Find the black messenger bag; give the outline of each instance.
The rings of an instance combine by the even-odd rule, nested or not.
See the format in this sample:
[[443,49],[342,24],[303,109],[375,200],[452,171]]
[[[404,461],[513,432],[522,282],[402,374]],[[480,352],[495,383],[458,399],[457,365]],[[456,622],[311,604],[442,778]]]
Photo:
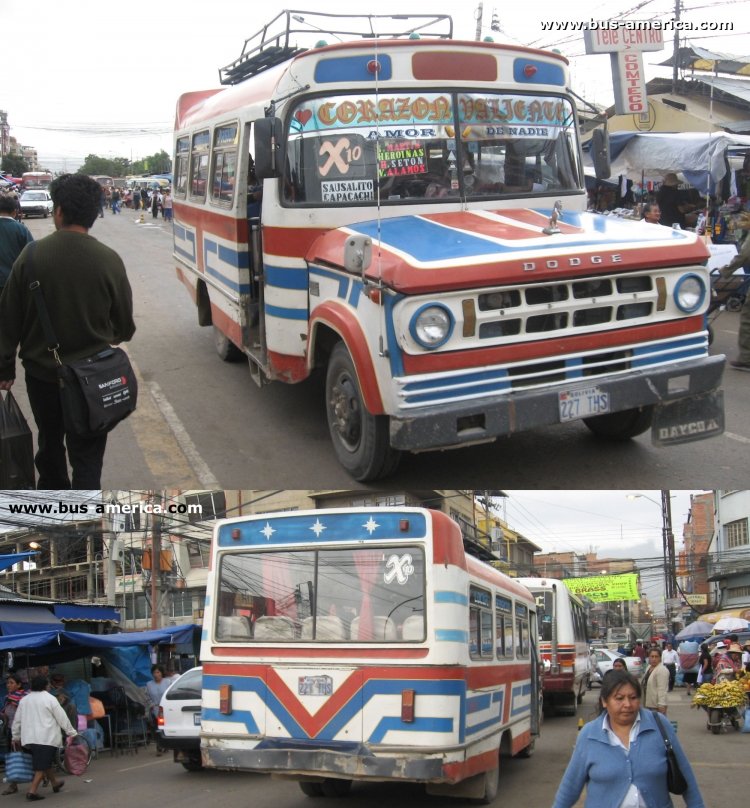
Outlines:
[[60,359],[58,351],[60,347],[53,329],[40,283],[36,279],[33,269],[33,252],[35,244],[29,245],[26,266],[30,289],[34,298],[49,350],[55,358],[61,405],[66,432],[81,437],[93,437],[106,434],[135,410],[137,401],[137,380],[127,354],[119,347],[108,347],[92,356],[66,363]]

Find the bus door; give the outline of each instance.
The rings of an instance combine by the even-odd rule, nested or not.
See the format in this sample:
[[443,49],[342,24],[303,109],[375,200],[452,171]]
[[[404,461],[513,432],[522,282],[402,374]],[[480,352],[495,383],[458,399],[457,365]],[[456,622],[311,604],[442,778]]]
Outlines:
[[537,613],[532,611],[530,615],[530,646],[531,668],[531,724],[530,728],[532,736],[540,736],[540,719],[542,712],[542,681],[541,677],[539,643],[538,636]]
[[253,150],[253,123],[246,124],[242,142],[245,146],[246,164],[239,166],[246,183],[247,246],[249,265],[249,294],[245,297],[247,337],[245,343],[254,360],[250,362],[251,377],[261,386],[266,378],[264,374],[257,371],[258,367],[266,368],[268,362],[265,326],[265,302],[264,289],[265,277],[263,259],[261,213],[263,186],[256,174]]

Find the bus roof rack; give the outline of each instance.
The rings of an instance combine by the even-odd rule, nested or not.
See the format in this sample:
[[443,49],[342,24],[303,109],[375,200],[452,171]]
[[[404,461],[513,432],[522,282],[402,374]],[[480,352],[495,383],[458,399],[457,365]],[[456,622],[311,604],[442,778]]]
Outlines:
[[307,48],[292,42],[292,36],[296,35],[305,40],[320,39],[321,35],[327,35],[340,40],[342,36],[367,39],[422,37],[445,39],[453,39],[453,24],[450,15],[433,14],[355,15],[333,14],[295,10],[284,10],[251,37],[245,40],[241,54],[236,60],[219,70],[219,80],[222,85],[234,85],[279,64],[283,63],[317,45],[313,43]]

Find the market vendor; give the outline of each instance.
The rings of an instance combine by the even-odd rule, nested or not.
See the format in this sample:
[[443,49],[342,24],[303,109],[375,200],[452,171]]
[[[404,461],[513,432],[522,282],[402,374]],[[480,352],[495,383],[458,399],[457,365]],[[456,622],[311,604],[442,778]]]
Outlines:
[[714,661],[714,674],[717,681],[722,679],[727,680],[733,680],[741,669],[742,647],[737,643],[731,643],[726,650],[720,650]]
[[682,228],[689,227],[694,227],[697,221],[696,206],[686,200],[684,195],[679,188],[679,181],[676,173],[670,172],[665,175],[662,185],[657,194],[656,200],[661,210],[661,224],[671,227],[677,224]]

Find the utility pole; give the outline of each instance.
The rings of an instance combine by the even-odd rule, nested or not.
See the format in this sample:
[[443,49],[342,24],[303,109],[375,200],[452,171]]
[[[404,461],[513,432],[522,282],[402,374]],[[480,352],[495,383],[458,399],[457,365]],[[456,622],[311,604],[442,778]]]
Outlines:
[[158,508],[154,508],[152,527],[152,546],[151,575],[151,625],[152,629],[159,629],[159,624],[160,589],[159,584],[161,573],[161,513],[156,511],[161,509],[162,497],[158,496]]
[[[678,76],[679,42],[679,26],[675,25],[673,45],[674,52],[673,57],[672,90],[672,94],[677,94]],[[675,7],[674,14],[675,22],[680,22],[680,6],[681,0],[675,0]]]
[[475,16],[477,23],[475,35],[475,40],[480,42],[482,31],[483,7],[483,2],[480,1],[477,8],[475,12]]

